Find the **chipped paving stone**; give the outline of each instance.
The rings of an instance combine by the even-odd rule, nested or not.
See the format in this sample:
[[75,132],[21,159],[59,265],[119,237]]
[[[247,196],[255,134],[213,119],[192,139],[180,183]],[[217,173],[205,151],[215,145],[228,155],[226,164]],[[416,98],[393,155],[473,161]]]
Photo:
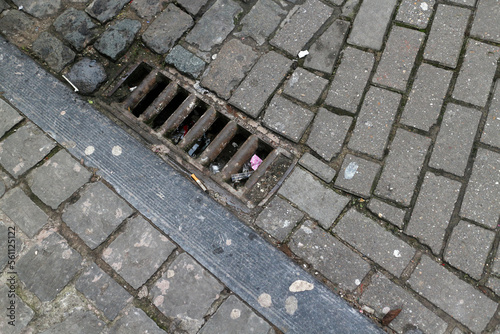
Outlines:
[[292,74],[285,84],[284,93],[301,101],[307,104],[311,105],[315,104],[328,83],[329,81],[299,67]]
[[400,228],[403,228],[404,222],[404,218],[406,214],[406,210],[401,209],[375,198],[372,198],[368,204],[368,209],[372,212],[378,217],[382,219],[386,220]]
[[290,233],[295,226],[305,215],[299,210],[295,208],[288,202],[279,197],[275,197],[258,216],[255,222],[255,224],[280,241],[283,241]]
[[206,63],[200,58],[191,52],[179,45],[176,45],[169,53],[166,57],[165,60],[166,63],[174,66],[178,70],[195,78],[197,78],[203,73]]
[[335,182],[335,187],[342,189],[348,192],[365,198],[370,197],[372,186],[376,176],[380,170],[380,165],[362,158],[357,157],[347,153],[345,157],[337,178]]
[[300,165],[308,170],[324,181],[328,183],[332,181],[336,174],[336,170],[324,163],[319,159],[315,158],[311,153],[306,152],[299,161]]

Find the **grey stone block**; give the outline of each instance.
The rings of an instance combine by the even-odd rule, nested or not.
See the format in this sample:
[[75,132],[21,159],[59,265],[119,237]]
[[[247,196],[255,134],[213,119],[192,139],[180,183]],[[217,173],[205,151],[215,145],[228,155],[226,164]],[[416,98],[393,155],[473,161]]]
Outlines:
[[187,42],[198,46],[201,51],[210,51],[213,47],[222,43],[234,28],[234,20],[236,16],[242,12],[242,8],[235,2],[231,0],[217,0],[204,14],[186,37]]
[[380,165],[362,158],[357,157],[350,154],[347,154],[344,159],[343,163],[338,176],[335,182],[335,187],[345,190],[351,193],[365,198],[370,197],[372,185],[376,177],[380,170]]
[[53,24],[57,32],[63,35],[64,39],[73,46],[76,50],[81,51],[96,37],[97,33],[96,26],[85,12],[72,8],[68,8],[55,20]]
[[483,330],[495,313],[498,305],[493,301],[467,283],[463,281],[443,267],[426,256],[423,256],[420,263],[411,276],[408,282],[412,288],[435,305],[443,310],[475,332],[479,332]]
[[490,45],[473,40],[469,40],[463,63],[453,91],[453,97],[459,100],[483,107],[486,105],[500,57],[500,47]]
[[233,90],[236,88],[257,60],[258,54],[253,51],[251,47],[244,44],[237,39],[233,39],[225,43],[219,52],[216,59],[211,63],[208,71],[203,77],[201,81],[202,86],[215,92],[221,97],[225,99],[229,99]]
[[410,334],[405,330],[411,325],[419,329],[423,333],[444,334],[447,328],[447,323],[432,312],[423,305],[414,297],[408,292],[391,281],[384,275],[378,273],[373,276],[370,284],[361,296],[360,303],[368,305],[374,309],[378,318],[384,318],[383,308],[388,308],[392,310],[401,308],[402,312],[388,325],[399,333],[403,333]]
[[489,108],[488,115],[486,119],[486,123],[481,137],[481,142],[495,147],[500,148],[500,81],[497,82],[493,97],[491,104]]
[[500,197],[500,183],[497,178],[500,172],[500,154],[480,148],[477,153],[472,172],[466,191],[462,205],[461,212],[461,216],[468,218],[493,229],[497,227],[497,223],[500,215],[500,201],[496,200]]
[[347,0],[342,7],[342,16],[348,18],[353,19],[356,11],[360,2],[360,0]]
[[255,224],[280,241],[283,241],[290,233],[295,226],[305,215],[299,210],[295,208],[288,202],[279,197],[275,197],[258,216],[255,222]]
[[6,36],[10,36],[19,35],[25,38],[29,38],[30,31],[33,31],[35,21],[29,16],[20,11],[16,10],[6,10],[3,15],[0,19],[0,31]]
[[203,60],[181,46],[180,45],[176,45],[165,58],[166,63],[174,66],[178,70],[195,78],[198,78],[203,72],[206,64]]
[[328,279],[343,289],[352,290],[356,288],[370,270],[370,265],[357,254],[331,235],[314,224],[310,221],[307,221],[294,233],[289,244],[291,251],[311,265]]
[[191,14],[194,15],[198,14],[198,13],[203,6],[209,1],[207,0],[178,0],[177,2]]
[[175,318],[180,323],[178,329],[184,330],[188,333],[196,333],[204,322],[203,318],[214,301],[218,298],[220,293],[224,287],[207,271],[196,262],[188,254],[184,253],[177,257],[164,274],[151,289],[150,295],[155,306],[164,314],[169,317]]
[[400,94],[372,86],[367,93],[362,106],[351,138],[348,145],[349,148],[359,152],[365,153],[379,159],[383,158],[385,149],[387,142],[401,98]]
[[139,333],[158,334],[165,334],[165,332],[161,329],[158,326],[145,312],[138,308],[133,307],[129,307],[125,312],[124,310],[124,314],[109,330],[109,334],[135,334]]
[[72,249],[63,238],[55,232],[47,232],[40,241],[39,241],[23,256],[18,260],[16,268],[20,279],[25,285],[27,289],[34,293],[42,302],[52,301],[56,296],[68,283],[80,268],[82,259],[79,253]]
[[42,18],[50,16],[56,13],[61,7],[61,0],[13,0],[13,3],[18,7],[22,6],[22,10],[33,16],[38,18]]
[[107,78],[106,72],[102,64],[96,61],[89,58],[83,58],[72,66],[70,70],[67,74],[67,78],[78,88],[80,93],[85,95],[93,93]]
[[0,163],[12,176],[16,178],[24,173],[31,168],[41,160],[55,147],[55,143],[50,139],[32,123],[28,123],[28,124],[18,129],[0,144]]
[[80,199],[75,203],[68,206],[65,210],[62,216],[63,221],[91,248],[93,249],[100,245],[118,226],[123,220],[132,214],[133,210],[121,198],[100,182],[93,184],[82,193]]
[[500,279],[496,277],[492,276],[491,275],[486,284],[487,287],[491,289],[498,295],[500,295]]
[[368,205],[368,209],[380,218],[386,220],[400,228],[403,228],[404,220],[405,214],[406,216],[406,211],[384,202],[376,198],[372,198]]
[[330,16],[333,12],[332,8],[324,4],[318,0],[305,0],[307,1],[296,10],[270,41],[271,44],[284,50],[294,56],[296,56]]
[[48,216],[38,206],[34,204],[28,196],[19,188],[14,188],[6,193],[0,200],[0,208],[25,234],[31,238],[48,222]]
[[498,24],[498,17],[500,17],[500,8],[495,0],[479,0],[476,11],[471,31],[471,35],[479,38],[498,43],[500,43],[500,27]]
[[465,31],[471,12],[467,9],[443,4],[439,4],[434,18],[424,52],[424,58],[430,60],[435,61],[450,67],[455,68],[457,64],[460,51],[462,47]]
[[75,53],[68,47],[64,45],[61,41],[53,36],[47,32],[42,32],[38,38],[33,44],[33,51],[54,70],[59,73],[65,66],[73,61],[75,57]]
[[4,1],[6,0],[0,0],[0,13],[6,9],[10,8],[10,6]]
[[[15,303],[15,323],[14,321],[15,327],[8,323],[12,320],[8,315],[9,315],[7,308],[13,299],[9,299],[10,287],[7,280],[6,285],[2,284],[0,287],[0,304],[4,308],[2,317],[0,317],[0,332],[8,334],[19,334],[23,332],[30,321],[33,318],[34,314],[33,310],[25,304],[23,300],[16,296]],[[7,279],[10,277],[7,275]]]
[[450,82],[452,76],[452,72],[423,63],[418,70],[416,76],[401,118],[401,122],[405,124],[428,132],[432,126],[436,123],[440,113],[444,98],[447,92]]
[[339,116],[323,108],[320,108],[313,123],[312,128],[306,143],[310,147],[324,159],[328,161],[341,152],[344,141],[352,122],[352,118],[348,116]]
[[368,1],[363,1],[354,21],[353,27],[348,38],[348,43],[377,50],[381,50],[384,36],[390,21],[393,12],[396,6],[397,0],[366,0]]
[[162,235],[145,220],[140,216],[134,218],[127,222],[123,232],[103,251],[103,259],[124,279],[135,289],[141,287],[156,271],[176,247],[169,239]]
[[329,228],[347,204],[350,198],[338,194],[329,188],[324,187],[321,183],[313,178],[312,175],[300,168],[296,168],[278,192],[294,203],[302,210],[318,221],[320,225],[327,229]]
[[275,95],[267,108],[262,123],[268,128],[280,134],[294,142],[299,142],[310,123],[314,117],[314,113],[290,101],[279,95]]
[[435,4],[435,0],[417,1],[407,0],[403,0],[400,4],[396,20],[421,29],[425,29],[426,28],[433,10]]
[[295,70],[291,76],[287,81],[284,88],[284,93],[310,105],[315,104],[328,83],[329,81],[299,67]]
[[102,23],[106,22],[112,19],[117,16],[122,9],[130,0],[93,0],[91,4],[86,8],[86,12],[93,17]]
[[441,169],[459,176],[463,176],[472,147],[482,113],[474,109],[453,104],[448,104],[443,119],[439,133],[429,162],[429,166],[437,169]]
[[73,193],[87,182],[90,177],[91,173],[82,166],[65,151],[60,151],[48,160],[45,164],[31,172],[27,177],[27,182],[34,194],[46,204],[55,209],[65,200],[70,197]]
[[162,54],[168,52],[173,47],[175,43],[193,24],[193,19],[187,14],[174,5],[170,3],[165,10],[156,18],[142,35],[142,38],[148,47],[157,53]]
[[299,161],[300,165],[308,170],[324,181],[330,183],[333,179],[336,174],[335,170],[315,157],[309,153],[305,153]]
[[97,41],[94,46],[99,52],[115,60],[126,52],[132,43],[136,34],[141,27],[140,21],[127,19],[119,21],[112,25],[110,25]]
[[422,242],[430,247],[435,254],[440,254],[443,244],[444,239],[458,196],[461,187],[461,183],[441,176],[437,176],[431,173],[427,173],[420,191],[406,231],[407,234],[415,236]]
[[272,95],[287,73],[292,63],[292,61],[275,52],[271,51],[261,57],[234,93],[229,102],[233,105],[252,117],[255,118],[259,115],[269,97]]
[[350,25],[348,21],[340,20],[335,20],[325,32],[313,43],[309,49],[309,55],[305,58],[304,67],[313,69],[331,74],[336,63],[338,56],[347,36],[347,31]]
[[375,194],[383,198],[390,199],[406,206],[409,206],[430,143],[430,139],[398,128],[395,137],[391,145],[391,149],[385,162],[380,179],[375,190]]
[[359,251],[364,254],[396,276],[400,276],[402,272],[412,259],[416,251],[410,245],[399,239],[390,232],[373,220],[365,216],[354,209],[350,209],[342,218],[338,224],[334,227],[333,232],[350,244]]
[[4,136],[10,129],[20,122],[23,118],[18,112],[7,103],[0,99],[0,138]]
[[138,15],[142,18],[149,20],[153,19],[162,9],[162,0],[135,0],[131,2],[131,8],[135,10]]
[[105,325],[105,323],[98,319],[96,315],[89,311],[75,311],[61,322],[53,326],[47,330],[40,333],[41,334],[63,334],[74,333],[97,334],[101,333]]

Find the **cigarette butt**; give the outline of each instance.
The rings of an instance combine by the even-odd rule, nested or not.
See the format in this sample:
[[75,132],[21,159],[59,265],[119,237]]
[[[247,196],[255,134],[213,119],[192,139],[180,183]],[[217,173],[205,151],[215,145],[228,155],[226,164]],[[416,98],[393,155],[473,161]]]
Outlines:
[[205,186],[195,175],[196,174],[191,174],[191,176],[195,182],[199,185],[202,190],[206,192],[208,190]]

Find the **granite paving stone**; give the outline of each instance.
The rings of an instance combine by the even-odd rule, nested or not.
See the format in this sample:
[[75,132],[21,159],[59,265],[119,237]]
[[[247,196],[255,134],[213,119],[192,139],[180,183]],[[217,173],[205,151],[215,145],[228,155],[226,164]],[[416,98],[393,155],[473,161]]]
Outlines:
[[53,25],[56,31],[62,35],[66,41],[72,45],[77,51],[81,51],[97,36],[97,27],[85,12],[72,8],[68,8],[54,21]]
[[313,43],[309,49],[309,55],[305,58],[304,67],[310,68],[316,70],[331,74],[336,63],[341,49],[347,36],[347,31],[350,25],[348,21],[340,20],[335,20],[325,32]]
[[186,37],[186,41],[197,46],[202,51],[210,51],[213,47],[222,43],[235,26],[234,21],[235,17],[242,12],[242,8],[235,2],[231,0],[217,0],[205,13]]
[[372,86],[366,94],[364,101],[357,119],[356,125],[348,145],[350,149],[370,155],[378,159],[382,159],[383,157],[389,134],[391,130],[401,98],[400,94],[376,87]]
[[35,22],[30,16],[20,11],[16,10],[6,10],[0,18],[0,31],[6,36],[20,36],[24,38],[30,38],[30,32],[32,32],[34,28]]
[[218,298],[220,293],[224,287],[207,271],[196,262],[188,254],[183,253],[174,260],[167,270],[151,289],[150,295],[154,305],[166,316],[174,318],[180,322],[179,329],[185,330],[188,333],[196,333],[204,322],[203,318],[214,301]]
[[179,4],[191,14],[193,15],[197,15],[200,10],[208,1],[209,0],[178,0],[177,3]]
[[48,64],[54,71],[59,72],[67,65],[73,61],[75,57],[75,53],[70,48],[66,46],[58,39],[52,35],[48,32],[42,32],[36,41],[34,42],[32,47],[35,54]]
[[55,147],[55,143],[50,139],[32,123],[28,123],[9,136],[2,142],[0,142],[0,163],[15,179],[31,168],[41,160]]
[[388,308],[392,310],[401,308],[402,312],[388,325],[399,333],[409,333],[405,330],[411,325],[422,331],[421,333],[431,333],[436,334],[445,332],[447,328],[447,323],[436,315],[422,304],[410,293],[394,283],[381,273],[377,273],[372,277],[371,282],[362,295],[360,299],[360,303],[365,304],[373,308],[377,317],[382,319],[384,316],[383,308]]
[[471,6],[475,6],[476,0],[449,0],[452,2],[457,4]]
[[81,275],[75,283],[75,287],[79,291],[94,303],[103,313],[108,319],[113,320],[132,298],[132,296],[119,284],[103,271],[94,263]]
[[482,113],[474,109],[453,104],[448,104],[443,119],[430,161],[429,166],[437,169],[441,169],[459,176],[463,176],[472,147]]
[[100,37],[94,45],[95,48],[101,53],[115,60],[126,52],[132,43],[136,34],[141,27],[140,21],[128,19],[124,19],[109,26],[106,30]]
[[481,137],[481,142],[495,147],[500,148],[500,85],[498,80],[496,86],[491,104],[489,108],[488,115],[486,119],[486,123]]
[[[4,312],[0,318],[0,333],[17,334],[23,333],[27,325],[35,315],[32,309],[24,303],[24,301],[18,297],[17,297],[15,301],[15,326],[13,326],[7,322],[14,320],[7,315],[8,310],[1,310]],[[9,293],[9,289],[8,285],[1,284],[3,285],[0,288],[0,304],[3,308],[7,309],[11,299],[8,298]]]
[[10,6],[4,1],[6,0],[0,0],[0,13],[6,9],[10,8]]
[[130,1],[126,0],[93,0],[91,4],[86,8],[86,12],[93,17],[102,23],[106,22],[112,19],[117,16],[122,9]]
[[380,179],[374,193],[380,197],[392,200],[400,203],[406,206],[409,206],[430,143],[430,139],[426,137],[400,129],[398,129],[395,137],[391,145],[391,149],[385,162]]
[[269,97],[270,97],[286,75],[292,63],[292,61],[273,51],[271,51],[260,58],[246,77],[233,94],[229,102],[233,105],[252,117],[255,118],[259,115]]
[[98,319],[96,315],[89,311],[75,311],[61,322],[42,332],[39,334],[59,334],[78,333],[93,334],[97,334],[101,333],[105,325],[105,323]]
[[404,223],[404,219],[406,214],[405,210],[401,209],[375,198],[372,198],[368,204],[368,209],[380,218],[386,220],[402,229]]
[[418,70],[400,121],[405,124],[428,132],[432,126],[436,123],[441,111],[442,105],[450,83],[452,72],[427,64],[423,63]]
[[500,17],[500,6],[498,6],[498,1],[494,0],[479,0],[476,11],[471,31],[471,36],[490,41],[500,43],[500,27],[498,24],[498,17]]
[[355,15],[355,11],[356,11],[358,6],[360,2],[360,0],[347,0],[342,7],[342,16],[344,17],[353,19]]
[[467,283],[461,280],[447,269],[424,255],[419,264],[411,276],[408,282],[412,288],[435,305],[443,310],[475,332],[481,332],[486,326],[496,311],[498,305],[493,301]]
[[134,9],[137,14],[142,18],[149,20],[153,19],[162,9],[162,0],[135,0],[131,2],[131,8]]
[[496,277],[492,276],[488,279],[488,280],[486,284],[487,287],[491,289],[496,293],[494,294],[500,295],[500,279]]
[[349,35],[347,42],[351,44],[376,50],[381,50],[384,36],[390,22],[391,17],[397,2],[396,0],[367,0],[362,2],[361,6],[355,18],[352,29]]
[[424,52],[424,59],[435,61],[449,67],[455,68],[457,64],[459,56],[462,46],[465,32],[471,11],[460,7],[443,4],[439,4],[433,21]]
[[27,289],[33,293],[43,302],[51,301],[69,282],[80,268],[82,260],[80,254],[69,246],[62,236],[55,232],[50,231],[44,234],[42,238],[24,255],[17,261],[16,266],[19,279],[23,282]]
[[86,95],[93,93],[102,83],[106,81],[107,75],[104,67],[101,63],[89,58],[85,57],[73,65],[70,70],[66,75],[69,80],[79,89],[79,93]]
[[397,26],[393,26],[388,39],[376,72],[373,78],[373,82],[402,91],[406,91],[406,87],[415,62],[416,57],[425,35],[421,32],[410,29]]
[[341,152],[344,141],[352,122],[352,117],[346,116],[341,116],[331,112],[323,108],[320,108],[314,120],[311,131],[307,140],[306,144],[322,157],[324,159],[328,161]]
[[350,198],[338,194],[329,188],[324,187],[319,181],[315,180],[311,174],[305,171],[300,168],[296,168],[285,182],[279,191],[280,194],[294,203],[302,210],[318,221],[321,226],[325,228],[329,228],[347,204]]
[[296,56],[319,29],[323,25],[333,12],[332,8],[324,4],[318,0],[306,0],[306,2],[297,9],[285,22],[275,35],[270,41],[272,45],[282,49],[294,56]]
[[240,24],[241,30],[235,33],[234,35],[240,37],[250,37],[255,40],[258,45],[264,44],[269,36],[275,31],[287,12],[281,8],[279,4],[272,0],[258,0],[256,4],[251,9],[249,13],[242,19]]
[[459,182],[428,172],[425,176],[423,184],[421,188],[410,220],[407,228],[406,233],[416,237],[423,243],[429,246],[435,254],[439,254],[443,245],[443,240],[451,218],[459,193],[461,186]]
[[27,236],[31,238],[48,222],[48,215],[43,211],[34,203],[31,200],[20,188],[14,188],[7,192],[0,200],[0,208]]
[[142,39],[148,47],[157,53],[162,54],[168,52],[173,47],[176,42],[193,24],[193,20],[190,15],[187,14],[173,4],[169,4],[165,10],[156,18],[142,35]]
[[465,217],[491,228],[496,228],[500,213],[500,201],[497,200],[500,198],[500,183],[497,176],[500,175],[500,154],[480,148],[477,153],[469,182],[467,186],[461,210],[461,216]]
[[320,77],[300,67],[299,66],[292,74],[285,84],[284,89],[284,93],[297,99],[307,104],[311,105],[315,104],[328,83],[328,80]]
[[44,18],[52,15],[56,13],[61,7],[61,0],[13,0],[12,2],[19,8],[20,8],[27,13],[37,18]]
[[202,78],[201,85],[206,88],[213,91],[222,98],[229,99],[232,92],[243,79],[247,73],[258,59],[258,55],[251,47],[244,44],[236,38],[225,43],[219,52],[216,59],[210,65],[207,73]]
[[123,316],[117,321],[114,324],[109,330],[109,334],[135,334],[139,333],[156,334],[165,334],[165,331],[159,328],[157,324],[142,310],[138,308],[134,307],[129,307],[124,312]]
[[90,179],[91,173],[82,166],[66,151],[59,151],[40,167],[32,171],[27,177],[27,182],[32,191],[40,200],[54,209],[56,209],[63,201],[67,199]]
[[486,105],[500,57],[500,47],[490,45],[476,41],[469,40],[463,63],[453,91],[453,97],[459,100],[483,107]]
[[255,313],[252,309],[238,299],[236,296],[233,295],[226,299],[216,312],[207,322],[199,332],[199,334],[220,334],[227,333],[250,334],[257,333],[270,334],[274,332],[269,324]]
[[418,1],[410,0],[403,0],[400,4],[396,20],[421,29],[425,29],[426,28],[433,10],[435,4],[435,0],[422,0]]
[[301,211],[295,208],[287,201],[279,197],[275,197],[258,216],[255,222],[255,224],[277,239],[281,242],[287,237],[298,222],[301,221],[304,215]]
[[344,159],[338,176],[335,182],[335,187],[342,189],[348,192],[365,198],[370,197],[372,185],[376,177],[380,170],[380,165],[368,160],[349,154],[347,154]]
[[206,64],[203,60],[191,52],[187,50],[180,45],[176,45],[169,53],[166,57],[165,60],[166,63],[174,66],[178,70],[195,78],[198,78],[203,72],[205,68]]
[[338,224],[334,227],[333,232],[339,237],[348,243],[363,254],[370,258],[396,276],[400,276],[402,272],[412,259],[416,251],[408,244],[396,237],[383,227],[373,220],[365,216],[354,209],[350,209],[341,219]]
[[172,242],[149,224],[144,218],[138,216],[128,221],[123,231],[103,252],[103,259],[125,280],[135,289],[141,287],[156,271],[172,252],[176,247]]
[[294,234],[291,239],[289,246],[293,253],[300,257],[310,264],[323,275],[328,279],[343,289],[352,290],[356,288],[370,270],[370,265],[365,261],[361,257],[330,234],[320,228],[314,223],[310,221],[306,221]]
[[319,159],[307,152],[300,158],[299,163],[300,165],[324,181],[330,183],[336,175],[336,170],[324,163]]
[[302,107],[279,95],[275,95],[266,110],[263,120],[263,124],[268,128],[280,134],[294,142],[299,142],[302,136],[314,117],[314,113],[309,110]]
[[23,120],[23,117],[13,108],[6,102],[0,99],[0,138],[4,136],[8,131],[21,121]]

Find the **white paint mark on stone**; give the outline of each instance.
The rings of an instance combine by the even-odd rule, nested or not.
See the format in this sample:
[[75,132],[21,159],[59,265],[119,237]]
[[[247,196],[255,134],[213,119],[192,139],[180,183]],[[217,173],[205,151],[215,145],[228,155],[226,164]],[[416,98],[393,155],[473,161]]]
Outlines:
[[307,56],[309,53],[309,51],[307,50],[303,50],[299,52],[298,55],[299,58],[303,58]]
[[121,147],[117,145],[112,148],[112,154],[115,156],[120,156],[122,153],[122,149]]
[[422,2],[420,6],[421,9],[425,11],[429,10],[428,9],[428,4],[426,2]]
[[235,309],[232,310],[230,314],[231,319],[236,319],[240,318],[241,314],[241,310],[235,308]]
[[293,315],[296,311],[298,307],[298,300],[293,296],[289,296],[285,301],[285,309],[288,314]]
[[402,256],[399,250],[394,250],[393,255],[398,258]]
[[272,304],[272,299],[270,295],[266,293],[262,293],[258,298],[258,301],[261,306],[265,308],[269,308]]
[[287,228],[290,224],[291,222],[289,220],[285,220],[283,223],[282,227],[285,228]]
[[385,307],[382,309],[382,313],[385,314],[387,314],[390,310],[390,308],[389,307]]
[[122,262],[118,262],[111,264],[111,266],[114,270],[118,271],[120,270],[122,266]]
[[344,178],[348,180],[352,179],[357,172],[359,166],[358,165],[356,162],[351,162],[347,167],[344,172]]
[[355,279],[355,285],[359,286],[361,283],[362,282],[358,279]]
[[85,149],[84,153],[86,153],[84,154],[88,156],[94,153],[95,152],[95,148],[93,146],[89,146]]
[[170,286],[170,282],[166,280],[162,279],[164,280],[162,280],[156,284],[156,286],[159,290],[160,289],[162,295],[166,294],[166,293]]
[[306,281],[301,280],[297,280],[291,284],[289,288],[289,291],[294,292],[299,292],[308,291],[314,289],[314,284],[310,283]]
[[226,245],[229,246],[232,244],[232,240],[231,239],[227,239],[229,240],[226,240]]
[[173,270],[167,270],[167,278],[170,278],[174,276],[175,275],[175,271]]
[[160,295],[161,296],[157,296],[154,300],[154,305],[158,307],[162,305],[164,301],[164,296]]
[[312,231],[309,227],[303,226],[300,228],[307,234],[312,234]]

